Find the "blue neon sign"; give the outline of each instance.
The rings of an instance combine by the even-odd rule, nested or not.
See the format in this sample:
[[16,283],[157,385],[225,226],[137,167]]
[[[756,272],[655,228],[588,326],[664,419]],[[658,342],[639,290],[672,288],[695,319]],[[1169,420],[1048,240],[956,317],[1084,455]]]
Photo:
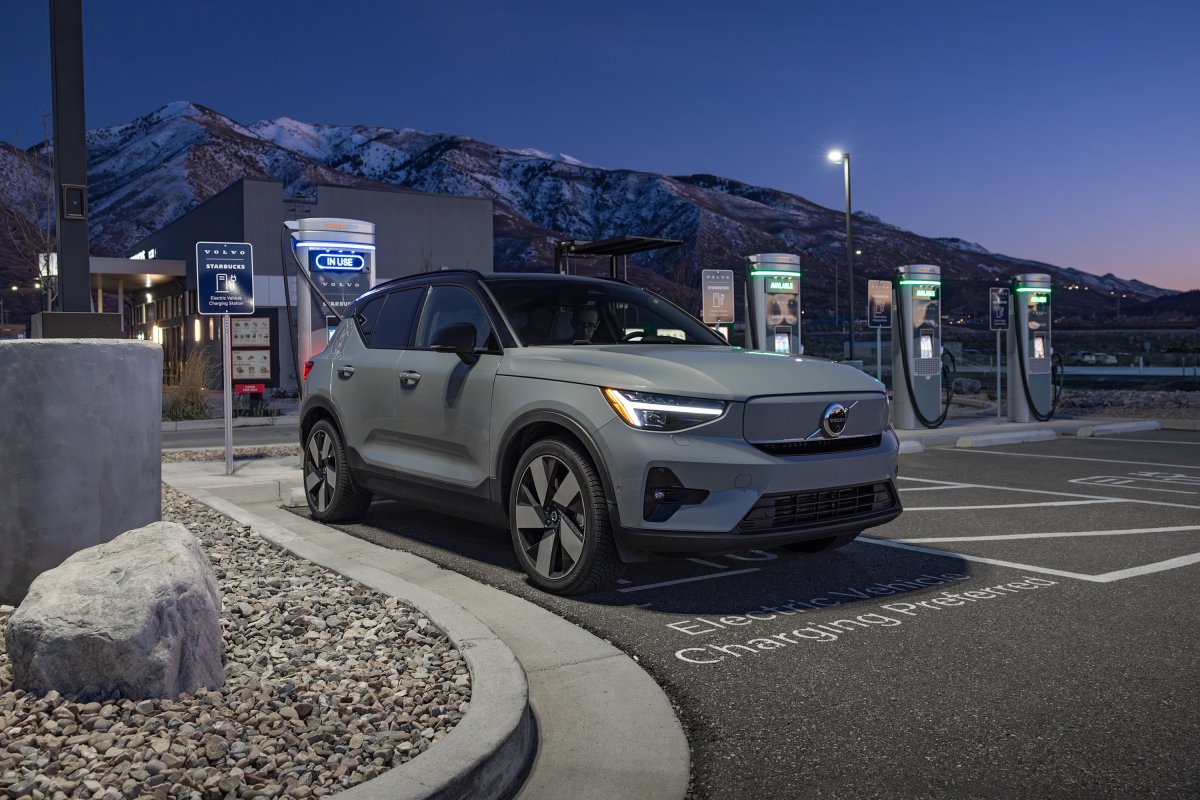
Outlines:
[[367,262],[366,257],[363,253],[346,250],[325,250],[309,249],[309,262],[313,270],[328,272],[364,272],[367,268]]

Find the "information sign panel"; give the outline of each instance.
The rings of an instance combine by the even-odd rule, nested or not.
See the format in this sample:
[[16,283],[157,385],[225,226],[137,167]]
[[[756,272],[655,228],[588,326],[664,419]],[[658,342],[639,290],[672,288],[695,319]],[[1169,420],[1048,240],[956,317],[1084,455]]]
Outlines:
[[868,285],[868,325],[872,328],[891,328],[893,324],[892,319],[893,310],[892,291],[892,282],[883,280],[869,280]]
[[710,324],[721,323],[731,323],[735,321],[734,300],[734,271],[728,270],[704,269],[702,275],[703,321]]
[[198,242],[196,246],[197,284],[197,310],[202,315],[219,315],[223,314],[240,315],[254,313],[253,265],[252,245],[248,243]]
[[1010,297],[1010,289],[1006,287],[989,287],[989,298],[990,318],[989,329],[995,331],[1006,331],[1008,327],[1008,320]]

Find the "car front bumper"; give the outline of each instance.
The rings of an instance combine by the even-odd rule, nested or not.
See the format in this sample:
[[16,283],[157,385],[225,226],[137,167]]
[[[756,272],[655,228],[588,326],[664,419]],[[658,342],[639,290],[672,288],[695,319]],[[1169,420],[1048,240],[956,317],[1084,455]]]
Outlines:
[[[663,434],[634,430],[618,420],[601,427],[596,438],[612,479],[615,531],[623,547],[640,551],[672,553],[727,551],[766,547],[857,532],[893,520],[902,510],[894,484],[897,468],[898,440],[890,430],[883,433],[877,446],[831,453],[781,456],[770,455],[740,437],[740,420],[734,419],[679,434]],[[645,519],[646,485],[652,468],[668,469],[683,488],[708,492],[703,502],[678,506],[667,520],[658,523]]]

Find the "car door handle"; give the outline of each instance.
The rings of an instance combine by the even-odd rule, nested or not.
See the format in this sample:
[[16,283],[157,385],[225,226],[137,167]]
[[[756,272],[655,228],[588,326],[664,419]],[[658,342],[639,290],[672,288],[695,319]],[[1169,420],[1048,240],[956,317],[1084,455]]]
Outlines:
[[406,384],[410,386],[414,386],[421,380],[421,373],[414,371],[403,371],[398,374],[398,379]]
[[344,365],[337,368],[337,373],[339,377],[347,379],[351,377],[355,372],[355,367],[351,365]]

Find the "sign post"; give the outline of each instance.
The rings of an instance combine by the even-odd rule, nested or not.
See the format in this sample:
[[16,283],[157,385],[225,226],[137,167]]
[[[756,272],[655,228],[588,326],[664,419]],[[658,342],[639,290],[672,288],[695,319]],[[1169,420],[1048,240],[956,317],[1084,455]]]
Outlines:
[[867,317],[869,327],[876,328],[876,378],[882,382],[882,371],[881,338],[882,328],[892,328],[892,285],[890,281],[878,280],[869,280],[868,285],[868,306]]
[[1010,297],[1010,289],[1006,287],[989,287],[990,327],[995,333],[996,355],[996,384],[997,420],[1002,419],[1001,406],[1001,331],[1007,331]]
[[252,245],[248,243],[198,242],[196,248],[197,310],[201,315],[222,315],[222,339],[225,451],[226,475],[233,473],[232,444],[232,330],[231,315],[254,314],[253,263]]

